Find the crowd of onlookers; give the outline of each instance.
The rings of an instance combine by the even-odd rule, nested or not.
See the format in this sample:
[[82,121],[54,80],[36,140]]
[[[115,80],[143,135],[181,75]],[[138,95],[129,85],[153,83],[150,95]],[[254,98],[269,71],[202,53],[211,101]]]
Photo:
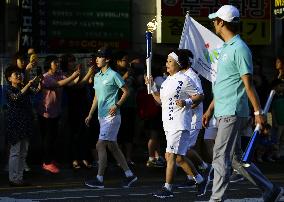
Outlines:
[[[40,137],[40,156],[42,163],[42,169],[55,174],[61,171],[57,163],[59,154],[58,146],[68,145],[68,161],[74,170],[80,169],[82,167],[91,168],[96,162],[97,156],[95,147],[99,132],[98,120],[95,115],[88,128],[85,124],[85,119],[91,106],[94,95],[93,80],[94,76],[99,70],[96,66],[96,54],[91,56],[86,66],[79,63],[74,55],[67,53],[59,56],[49,55],[44,58],[43,66],[39,66],[38,57],[34,49],[30,48],[27,54],[17,52],[13,57],[9,66],[5,68],[5,77],[9,86],[5,90],[7,110],[4,110],[6,151],[9,168],[9,180],[12,186],[23,183],[23,175],[21,169],[28,171],[29,167],[26,161],[29,148],[35,133]],[[165,139],[162,128],[161,113],[161,108],[147,92],[147,87],[144,81],[145,69],[144,58],[137,57],[131,58],[128,52],[118,50],[112,54],[113,56],[111,67],[121,75],[130,91],[127,101],[120,109],[122,120],[118,136],[118,141],[123,151],[128,164],[134,166],[133,152],[137,151],[135,145],[140,144],[141,134],[147,143],[148,158],[145,164],[149,167],[165,167],[163,146]],[[271,118],[261,136],[255,154],[255,160],[260,163],[264,161],[274,162],[280,158],[284,150],[283,139],[284,129],[284,57],[278,56],[275,62],[277,75],[270,84],[263,74],[261,64],[255,63],[253,76],[256,89],[260,97],[262,106],[264,106],[270,90],[275,89],[276,93],[271,106]],[[153,66],[152,75],[158,88],[167,76],[163,63],[158,66]],[[211,154],[215,139],[209,138],[199,138],[206,144],[207,162],[212,160]],[[211,97],[210,83],[203,78],[203,89],[205,94],[204,109],[207,109],[206,97]],[[243,137],[244,150],[252,132],[254,120],[249,120],[247,136]],[[206,133],[203,129],[200,135],[206,137]],[[60,135],[62,141],[59,145],[57,140]],[[46,79],[42,80],[44,74]]]

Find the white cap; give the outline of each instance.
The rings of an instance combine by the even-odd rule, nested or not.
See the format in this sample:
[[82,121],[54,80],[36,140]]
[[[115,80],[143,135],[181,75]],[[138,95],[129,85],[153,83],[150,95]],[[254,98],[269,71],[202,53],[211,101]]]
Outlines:
[[216,12],[208,15],[209,19],[213,19],[218,17],[219,18],[225,21],[230,22],[238,22],[240,17],[240,16],[239,12],[237,8],[231,5],[224,5]]

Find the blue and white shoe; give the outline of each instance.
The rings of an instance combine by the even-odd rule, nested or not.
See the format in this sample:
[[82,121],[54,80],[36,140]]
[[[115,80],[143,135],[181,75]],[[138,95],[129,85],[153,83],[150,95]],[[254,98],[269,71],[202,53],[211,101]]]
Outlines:
[[187,188],[191,188],[195,186],[196,186],[196,184],[195,180],[189,180],[187,177],[185,181],[185,182],[176,186],[176,187],[180,189]]
[[197,183],[196,185],[198,194],[197,192],[197,195],[198,197],[202,196],[206,194],[207,188],[210,182],[210,177],[211,173],[213,170],[213,169],[212,165],[208,165],[208,166],[205,170],[203,174],[203,176],[204,180],[200,183],[199,184]]
[[92,188],[96,188],[103,189],[104,187],[104,183],[99,181],[97,178],[97,177],[93,180],[91,180],[85,181],[85,185]]
[[134,175],[130,177],[126,177],[123,181],[123,185],[122,186],[123,188],[127,188],[131,187],[131,186],[134,182],[138,180],[137,176]]
[[169,190],[163,186],[161,190],[156,192],[157,193],[153,193],[154,198],[155,197],[164,199],[165,198],[170,198],[174,197],[173,192]]

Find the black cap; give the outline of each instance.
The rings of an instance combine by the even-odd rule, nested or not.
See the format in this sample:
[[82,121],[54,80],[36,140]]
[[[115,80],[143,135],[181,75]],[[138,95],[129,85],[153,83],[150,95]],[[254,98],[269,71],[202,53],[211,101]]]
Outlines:
[[101,57],[110,58],[112,56],[112,52],[111,48],[107,46],[105,46],[101,47],[97,52],[96,55],[97,57]]

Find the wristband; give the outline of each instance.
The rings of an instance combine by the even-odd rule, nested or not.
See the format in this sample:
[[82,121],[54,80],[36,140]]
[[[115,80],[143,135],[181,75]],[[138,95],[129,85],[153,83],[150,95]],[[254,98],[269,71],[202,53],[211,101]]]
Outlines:
[[154,93],[158,91],[157,86],[156,88],[156,84],[155,81],[151,87],[151,93]]
[[185,100],[186,106],[187,107],[191,107],[191,106],[193,103],[192,99],[189,98]]
[[115,102],[115,106],[118,108],[120,108],[120,105],[116,103]]
[[264,114],[263,110],[259,110],[261,111],[255,111],[254,114],[255,116],[262,115]]

